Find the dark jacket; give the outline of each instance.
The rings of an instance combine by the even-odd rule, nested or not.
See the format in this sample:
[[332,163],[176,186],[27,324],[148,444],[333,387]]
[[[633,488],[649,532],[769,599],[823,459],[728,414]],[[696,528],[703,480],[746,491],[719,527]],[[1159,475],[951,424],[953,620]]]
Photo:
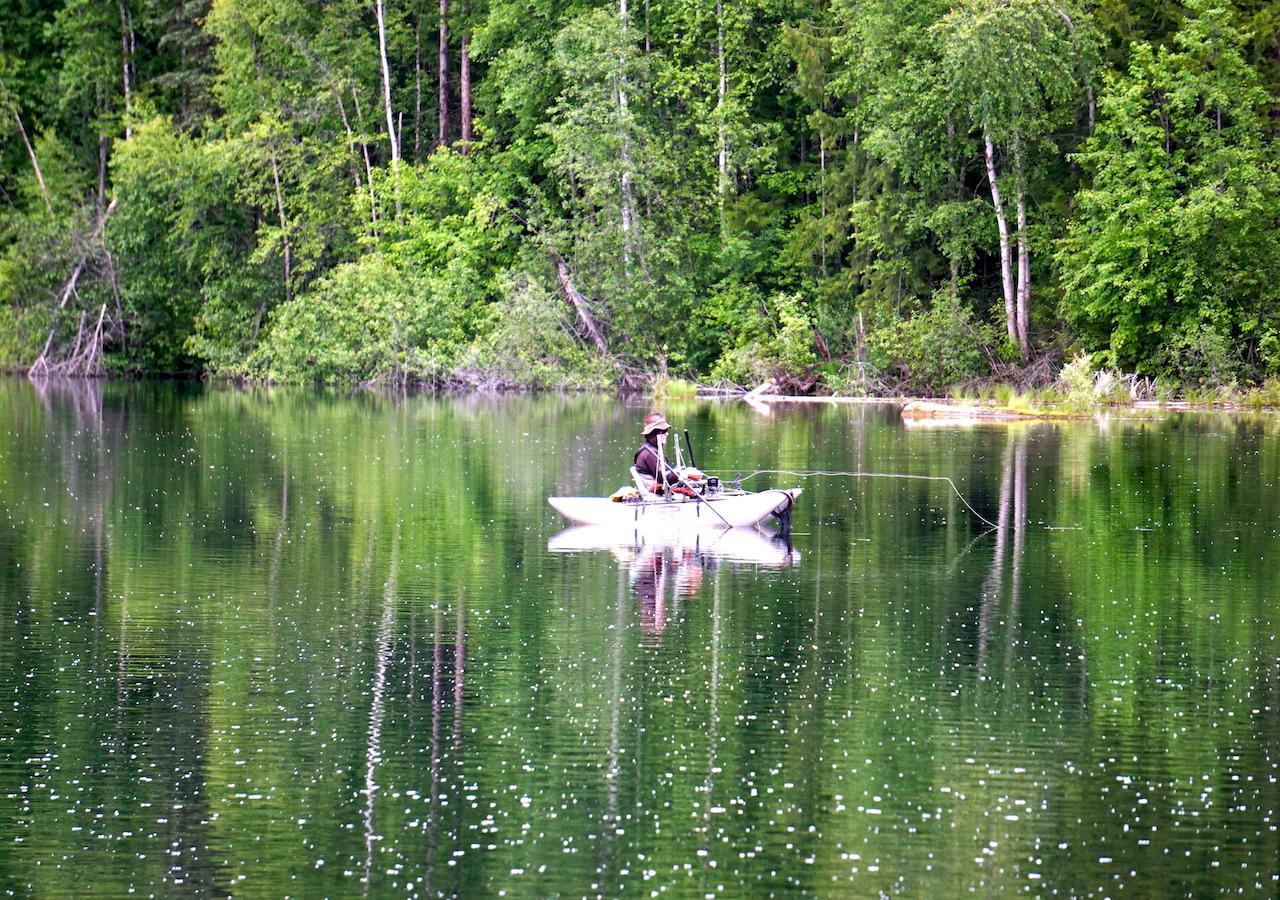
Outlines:
[[[658,479],[659,462],[656,443],[646,440],[634,457],[635,468],[641,475],[656,483]],[[667,460],[668,470],[665,474],[665,481],[669,484],[675,484],[680,480],[671,469],[671,461]]]

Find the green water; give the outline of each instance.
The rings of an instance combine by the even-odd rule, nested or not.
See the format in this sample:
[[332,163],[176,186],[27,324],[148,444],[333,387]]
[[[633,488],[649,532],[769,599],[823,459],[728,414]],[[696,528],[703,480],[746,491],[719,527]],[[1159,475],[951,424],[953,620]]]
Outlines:
[[990,532],[938,481],[774,478],[804,485],[791,549],[765,539],[601,543],[573,553],[547,495],[607,493],[622,484],[645,406],[598,398],[402,398],[160,384],[35,386],[11,379],[0,387],[0,886],[19,896],[139,895],[822,896],[1276,896],[1280,889],[1280,419],[1205,415],[969,428],[904,428],[893,408],[805,406],[762,415],[739,403],[673,403],[664,412],[696,435],[699,464],[706,469],[851,469],[950,476],[982,515],[1005,527]]

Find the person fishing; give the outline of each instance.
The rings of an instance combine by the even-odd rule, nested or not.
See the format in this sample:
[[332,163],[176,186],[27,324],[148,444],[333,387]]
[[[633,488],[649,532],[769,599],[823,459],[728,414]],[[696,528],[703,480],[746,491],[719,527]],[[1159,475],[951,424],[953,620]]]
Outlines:
[[671,491],[689,496],[695,495],[686,483],[700,481],[705,476],[692,466],[677,470],[666,460],[665,451],[666,442],[671,426],[660,412],[653,412],[644,417],[642,429],[643,443],[634,456],[634,467],[650,492],[658,494],[665,493],[664,485],[671,486]]

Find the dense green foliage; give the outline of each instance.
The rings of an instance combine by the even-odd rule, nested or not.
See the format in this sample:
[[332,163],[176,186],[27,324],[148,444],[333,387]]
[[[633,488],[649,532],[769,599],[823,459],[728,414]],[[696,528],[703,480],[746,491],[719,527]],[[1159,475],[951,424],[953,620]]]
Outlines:
[[441,6],[421,0],[128,0],[0,1],[0,366],[66,372],[202,372],[225,377],[559,386],[603,384],[651,371],[752,383],[769,375],[818,373],[829,388],[934,390],[1085,351],[1104,364],[1188,385],[1257,381],[1280,370],[1280,16],[1261,0],[1086,6],[1064,0],[677,0],[652,4],[487,0]]

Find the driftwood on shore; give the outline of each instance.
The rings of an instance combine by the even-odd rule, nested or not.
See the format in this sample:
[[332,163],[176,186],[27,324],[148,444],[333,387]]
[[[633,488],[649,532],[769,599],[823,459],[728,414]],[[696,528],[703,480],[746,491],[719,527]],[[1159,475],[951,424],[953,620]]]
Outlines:
[[1037,418],[1034,416],[999,408],[973,405],[959,405],[923,400],[913,400],[903,406],[902,413],[903,419],[954,419],[999,421]]

